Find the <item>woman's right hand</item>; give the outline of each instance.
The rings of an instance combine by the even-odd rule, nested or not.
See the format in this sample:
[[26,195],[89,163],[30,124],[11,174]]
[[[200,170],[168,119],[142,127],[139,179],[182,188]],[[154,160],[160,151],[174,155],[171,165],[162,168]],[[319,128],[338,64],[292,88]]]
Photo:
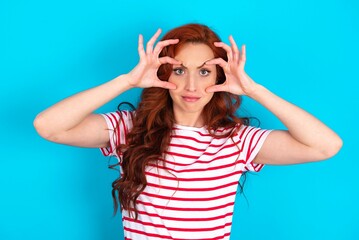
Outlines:
[[163,48],[169,45],[178,43],[179,39],[171,39],[158,42],[154,47],[154,45],[157,39],[161,33],[161,29],[158,29],[157,31],[148,42],[146,46],[146,51],[144,48],[143,41],[143,37],[140,33],[138,41],[138,51],[140,59],[138,64],[136,66],[128,75],[128,82],[131,87],[149,88],[150,87],[159,87],[167,89],[175,89],[176,85],[172,83],[165,81],[160,80],[157,76],[157,72],[159,67],[163,64],[182,64],[173,58],[167,56],[159,58],[159,55]]

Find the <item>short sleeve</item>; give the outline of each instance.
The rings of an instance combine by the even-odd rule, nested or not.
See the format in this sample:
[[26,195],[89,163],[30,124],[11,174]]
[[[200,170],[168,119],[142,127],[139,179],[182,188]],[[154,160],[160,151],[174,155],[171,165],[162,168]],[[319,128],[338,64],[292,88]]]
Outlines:
[[131,111],[118,111],[102,114],[101,114],[104,118],[106,122],[108,129],[110,144],[109,146],[104,148],[99,148],[104,156],[113,156],[120,157],[116,151],[117,146],[127,143],[127,133],[131,130],[132,126],[133,112]]
[[257,155],[271,130],[269,130],[248,126],[242,125],[239,130],[238,134],[240,141],[239,146],[241,150],[241,159],[244,159],[245,163],[244,170],[247,171],[252,171],[259,172],[263,168],[264,164],[257,164],[253,163],[253,161]]

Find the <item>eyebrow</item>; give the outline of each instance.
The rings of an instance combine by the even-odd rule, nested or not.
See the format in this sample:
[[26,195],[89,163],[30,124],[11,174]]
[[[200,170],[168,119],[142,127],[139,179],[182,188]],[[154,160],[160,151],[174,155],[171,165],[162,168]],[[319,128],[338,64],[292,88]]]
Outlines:
[[[198,69],[202,67],[210,60],[211,60],[210,58],[209,60],[207,60],[204,62],[202,62],[204,63],[196,68]],[[184,68],[188,68],[182,64],[184,63],[181,63],[181,66]]]

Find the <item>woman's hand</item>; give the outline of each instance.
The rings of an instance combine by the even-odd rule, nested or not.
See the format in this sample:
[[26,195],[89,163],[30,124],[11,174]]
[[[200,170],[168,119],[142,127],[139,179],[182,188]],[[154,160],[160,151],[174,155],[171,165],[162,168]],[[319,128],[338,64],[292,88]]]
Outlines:
[[216,92],[223,91],[232,93],[238,95],[246,95],[248,96],[255,91],[257,85],[246,73],[244,69],[246,60],[246,52],[245,45],[242,45],[241,53],[239,50],[232,36],[228,37],[232,46],[229,46],[222,42],[215,42],[214,46],[223,48],[227,52],[228,62],[221,58],[212,59],[206,63],[209,64],[216,64],[223,68],[224,72],[226,76],[226,81],[222,84],[218,85],[214,85],[206,89],[207,92]]
[[163,48],[169,45],[178,43],[179,39],[171,39],[159,42],[154,46],[157,39],[161,33],[161,29],[158,29],[157,31],[148,42],[146,46],[146,51],[144,48],[143,41],[143,37],[140,33],[138,41],[138,51],[140,59],[138,64],[136,66],[128,75],[128,83],[133,87],[147,88],[152,87],[159,87],[169,89],[175,89],[176,85],[172,83],[158,79],[157,74],[158,68],[163,64],[182,64],[173,58],[169,57],[163,57],[159,58],[159,55]]
[[274,94],[264,87],[254,82],[246,73],[244,69],[246,58],[245,46],[243,45],[240,53],[232,36],[230,38],[231,47],[222,42],[215,42],[214,46],[223,48],[227,52],[228,62],[221,58],[212,59],[206,64],[216,64],[222,67],[226,76],[226,80],[223,84],[211,86],[207,88],[207,92],[214,92],[223,91],[241,95],[247,95],[272,112],[285,126],[289,130],[285,131],[274,130],[270,133],[259,152],[254,161],[255,163],[284,165],[323,160],[334,156],[340,149],[342,145],[342,141],[336,133],[312,115],[300,108]]

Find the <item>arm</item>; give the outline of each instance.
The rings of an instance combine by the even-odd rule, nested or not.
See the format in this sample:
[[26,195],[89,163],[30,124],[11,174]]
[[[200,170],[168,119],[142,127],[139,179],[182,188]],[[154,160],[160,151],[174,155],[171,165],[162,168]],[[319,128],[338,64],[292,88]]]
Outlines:
[[106,130],[107,126],[105,121],[102,116],[92,113],[97,109],[131,87],[127,82],[128,75],[121,75],[113,80],[91,89],[78,93],[59,102],[37,115],[34,121],[34,125],[39,134],[40,135],[47,140],[59,143],[84,147],[102,147],[107,146],[109,140],[107,131]]
[[242,46],[242,53],[240,53],[232,37],[230,37],[231,47],[223,43],[215,43],[216,46],[224,48],[227,52],[228,58],[228,63],[222,59],[213,59],[207,64],[218,64],[224,69],[226,76],[226,82],[221,85],[216,85],[207,89],[208,92],[225,91],[241,95],[247,95],[261,104],[274,114],[286,127],[287,131],[276,130],[270,133],[254,161],[255,163],[274,164],[287,164],[302,163],[327,159],[335,155],[340,149],[342,145],[342,141],[339,136],[335,133],[323,123],[307,112],[277,96],[264,87],[256,83],[245,73],[244,68],[246,58],[245,51],[245,46]]
[[59,102],[40,113],[34,120],[34,125],[39,134],[46,139],[54,142],[84,147],[103,147],[108,146],[109,140],[107,126],[102,116],[92,113],[97,109],[130,88],[135,87],[147,88],[148,87],[160,87],[170,89],[177,87],[173,84],[168,82],[162,81],[157,78],[157,71],[160,65],[165,63],[174,64],[179,64],[179,62],[171,58],[167,57],[158,58],[159,54],[164,47],[171,44],[175,44],[179,41],[174,39],[159,42],[154,48],[154,44],[161,32],[159,29],[147,44],[146,51],[144,50],[142,34],[139,36],[138,49],[140,60],[138,64],[130,73],[119,76],[112,80],[101,85],[74,95]]
[[341,149],[342,142],[339,136],[323,123],[309,113],[277,96],[262,86],[258,85],[256,88],[249,96],[261,104],[274,114],[286,127],[288,131],[273,131],[267,138],[255,160],[256,163],[277,164],[291,164],[322,160],[327,159],[335,155]]

